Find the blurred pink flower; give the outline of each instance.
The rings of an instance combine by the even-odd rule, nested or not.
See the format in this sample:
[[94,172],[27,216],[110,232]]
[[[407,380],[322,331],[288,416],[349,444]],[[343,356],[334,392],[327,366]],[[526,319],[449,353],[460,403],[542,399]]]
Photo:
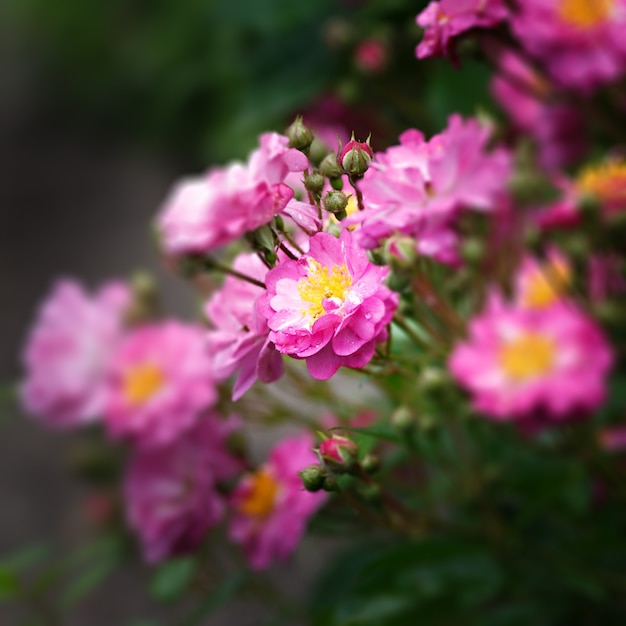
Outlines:
[[229,478],[241,470],[241,464],[226,450],[226,437],[237,425],[235,418],[225,421],[213,416],[206,416],[191,430],[169,445],[155,449],[135,449],[126,473],[124,491],[128,524],[139,535],[146,561],[153,562],[175,555],[192,551],[202,540],[207,530],[219,522],[225,508],[223,499],[216,490],[216,481]]
[[380,72],[384,67],[387,61],[388,52],[386,43],[380,39],[374,37],[361,41],[358,45],[355,51],[354,56],[357,66],[365,72],[374,73]]
[[537,309],[549,307],[564,299],[573,282],[572,268],[566,257],[557,248],[551,248],[548,252],[544,261],[540,261],[533,257],[527,256],[523,259],[522,264],[516,275],[515,286],[515,301],[521,307],[532,309]]
[[260,147],[251,153],[247,163],[234,163],[226,167],[210,169],[205,176],[187,179],[177,184],[164,204],[157,218],[157,225],[165,252],[174,255],[207,252],[231,242],[244,234],[269,222],[275,216],[281,213],[289,201],[293,198],[294,191],[283,182],[290,172],[303,171],[308,165],[308,159],[298,150],[288,148],[288,138],[275,133],[267,133],[260,136]]
[[584,121],[582,115],[574,106],[555,100],[552,88],[521,56],[508,49],[501,50],[491,45],[492,52],[496,53],[496,60],[499,70],[491,81],[491,91],[496,100],[509,115],[515,127],[523,133],[527,133],[535,138],[540,164],[550,170],[575,163],[586,153],[588,143],[584,131]]
[[539,309],[529,309],[505,305],[499,297],[493,294],[486,309],[470,322],[468,339],[455,347],[449,362],[449,368],[455,378],[471,393],[475,409],[497,420],[523,420],[550,419],[563,420],[595,409],[604,401],[607,375],[612,363],[612,353],[609,345],[598,326],[576,309],[573,303],[566,302]]
[[293,553],[305,529],[307,521],[324,502],[327,495],[323,492],[311,493],[304,490],[298,472],[318,460],[312,449],[314,445],[313,437],[307,433],[286,438],[277,444],[270,454],[268,461],[255,472],[244,476],[232,496],[231,501],[234,511],[229,533],[232,540],[242,545],[251,567],[255,569],[266,569],[274,560],[284,560]]
[[285,260],[266,275],[267,292],[259,302],[259,309],[267,319],[271,330],[270,339],[279,351],[299,359],[306,359],[308,370],[313,378],[325,380],[333,376],[341,365],[360,369],[373,357],[376,344],[387,339],[386,325],[390,322],[398,302],[398,295],[381,284],[388,272],[388,268],[373,265],[368,259],[366,253],[357,245],[349,231],[343,230],[339,239],[328,233],[319,233],[310,239],[309,252],[297,260]]
[[427,141],[418,130],[407,130],[400,136],[400,145],[392,146],[386,152],[377,153],[363,179],[358,184],[363,194],[365,210],[357,213],[345,221],[346,225],[362,224],[355,234],[360,245],[366,248],[378,247],[383,239],[397,233],[415,237],[419,253],[453,264],[457,259],[454,221],[460,210],[469,208],[487,211],[495,211],[506,192],[506,185],[511,173],[511,157],[503,148],[486,153],[489,130],[472,119],[463,121],[459,115],[452,115],[447,130]]
[[626,39],[623,34],[626,23],[626,0],[525,0],[518,4],[518,9],[512,18],[512,29],[524,48],[541,63],[547,67],[553,79],[562,86],[588,91],[622,76],[626,73]]
[[123,333],[123,318],[131,300],[130,290],[120,282],[106,283],[93,297],[86,294],[81,285],[71,279],[64,279],[55,284],[50,294],[42,304],[23,351],[23,361],[26,372],[19,391],[24,409],[52,427],[70,427],[91,421],[100,416],[104,406],[105,386],[105,374],[112,354]]
[[202,411],[210,407],[217,397],[211,361],[207,353],[204,330],[200,327],[170,320],[139,327],[128,333],[112,358],[109,371],[107,395],[104,410],[105,421],[110,435],[116,438],[129,438],[134,442],[145,447],[169,444],[196,423]]
[[509,14],[504,0],[442,0],[431,2],[416,18],[417,24],[425,30],[423,39],[416,49],[416,56],[421,59],[433,56],[448,56],[451,51],[451,45],[457,36],[473,28],[486,28],[491,27],[508,18]]
[[[213,370],[218,380],[224,380],[239,370],[239,374],[233,388],[233,400],[238,400],[251,386],[258,379],[265,383],[273,382],[282,376],[283,370],[282,355],[276,351],[274,345],[269,339],[269,329],[266,319],[257,311],[257,301],[264,293],[264,289],[234,276],[227,276],[221,288],[212,295],[205,308],[206,315],[215,328],[207,333],[208,353],[213,363]],[[256,254],[241,254],[234,260],[233,267],[237,271],[263,282],[268,270]]]

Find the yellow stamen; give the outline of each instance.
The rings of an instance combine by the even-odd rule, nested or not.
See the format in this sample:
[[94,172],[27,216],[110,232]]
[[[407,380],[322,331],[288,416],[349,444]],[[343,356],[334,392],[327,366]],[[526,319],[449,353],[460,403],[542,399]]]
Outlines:
[[615,5],[615,0],[561,0],[558,9],[558,14],[561,20],[570,25],[576,27],[583,29],[593,28],[609,20],[613,13]]
[[522,298],[523,305],[529,308],[542,308],[547,307],[553,304],[565,293],[572,282],[571,270],[568,263],[563,259],[554,259],[546,264],[542,267],[535,270],[528,276],[527,282],[523,289]]
[[126,373],[123,383],[123,391],[124,395],[130,404],[136,405],[140,405],[146,402],[161,389],[165,382],[165,377],[162,370],[157,366],[148,363],[137,366]]
[[250,477],[250,490],[244,499],[239,505],[240,512],[251,517],[265,518],[273,511],[277,494],[279,489],[278,483],[269,471],[265,469],[260,469]]
[[352,278],[345,264],[335,265],[331,268],[323,266],[317,261],[309,258],[309,270],[307,276],[299,280],[298,289],[301,300],[310,303],[310,307],[303,309],[303,313],[315,320],[325,313],[323,302],[329,299],[337,299],[343,302],[352,283]]
[[555,345],[553,339],[540,333],[528,332],[521,334],[513,340],[504,343],[499,352],[500,363],[508,377],[517,382],[523,382],[544,375],[553,368],[555,357]]
[[612,159],[600,164],[588,167],[581,172],[577,179],[577,188],[582,193],[593,197],[603,203],[614,205],[621,204],[626,208],[626,160]]

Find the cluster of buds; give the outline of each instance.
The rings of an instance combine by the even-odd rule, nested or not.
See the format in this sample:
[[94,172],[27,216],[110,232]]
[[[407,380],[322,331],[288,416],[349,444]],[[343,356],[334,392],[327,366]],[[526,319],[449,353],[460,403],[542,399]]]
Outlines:
[[314,451],[319,459],[319,463],[311,465],[299,472],[305,490],[313,492],[322,490],[329,491],[334,491],[338,490],[337,477],[346,474],[357,476],[362,473],[369,474],[376,472],[379,468],[378,458],[371,454],[367,454],[359,462],[359,449],[357,443],[345,436],[334,434],[330,437],[324,437],[319,447]]

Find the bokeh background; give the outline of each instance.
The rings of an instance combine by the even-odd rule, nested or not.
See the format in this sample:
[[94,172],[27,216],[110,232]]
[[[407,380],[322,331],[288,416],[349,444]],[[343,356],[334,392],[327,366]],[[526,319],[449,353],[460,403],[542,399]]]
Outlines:
[[[413,125],[429,133],[441,130],[450,112],[473,113],[490,111],[487,90],[488,69],[468,59],[461,73],[445,62],[418,63],[413,53],[420,36],[414,17],[426,3],[413,0],[311,0],[302,3],[277,0],[5,0],[0,5],[0,380],[3,386],[0,419],[0,556],[34,546],[63,552],[77,549],[90,532],[84,509],[86,489],[70,472],[76,445],[70,434],[52,433],[20,414],[11,398],[11,389],[20,377],[19,352],[39,302],[57,276],[74,276],[92,286],[112,276],[125,277],[142,268],[157,275],[167,310],[192,316],[195,302],[183,282],[162,270],[148,226],[174,179],[186,173],[197,173],[212,164],[246,156],[263,130],[283,130],[298,112],[316,126],[355,131],[362,140],[371,132],[375,150],[394,142],[399,132]],[[180,616],[151,600],[146,589],[148,570],[138,563],[121,570],[77,604],[68,623],[75,626],[130,625],[175,623]],[[296,595],[302,594],[324,557],[318,546],[305,545],[292,565],[273,574]],[[206,624],[260,625],[259,607],[244,603],[211,617]],[[33,624],[24,612],[0,603],[0,624]]]

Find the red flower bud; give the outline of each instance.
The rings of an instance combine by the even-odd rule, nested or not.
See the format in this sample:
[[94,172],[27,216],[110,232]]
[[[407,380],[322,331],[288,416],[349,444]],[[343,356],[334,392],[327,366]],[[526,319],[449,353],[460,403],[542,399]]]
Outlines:
[[322,459],[334,469],[344,468],[345,469],[350,469],[356,464],[358,455],[358,448],[355,442],[343,436],[333,435],[330,439],[326,439],[320,444],[319,453]]
[[373,157],[373,152],[369,144],[369,139],[365,142],[359,142],[355,140],[353,135],[351,141],[348,142],[341,152],[339,157],[339,161],[346,174],[353,176],[361,176],[366,172]]

